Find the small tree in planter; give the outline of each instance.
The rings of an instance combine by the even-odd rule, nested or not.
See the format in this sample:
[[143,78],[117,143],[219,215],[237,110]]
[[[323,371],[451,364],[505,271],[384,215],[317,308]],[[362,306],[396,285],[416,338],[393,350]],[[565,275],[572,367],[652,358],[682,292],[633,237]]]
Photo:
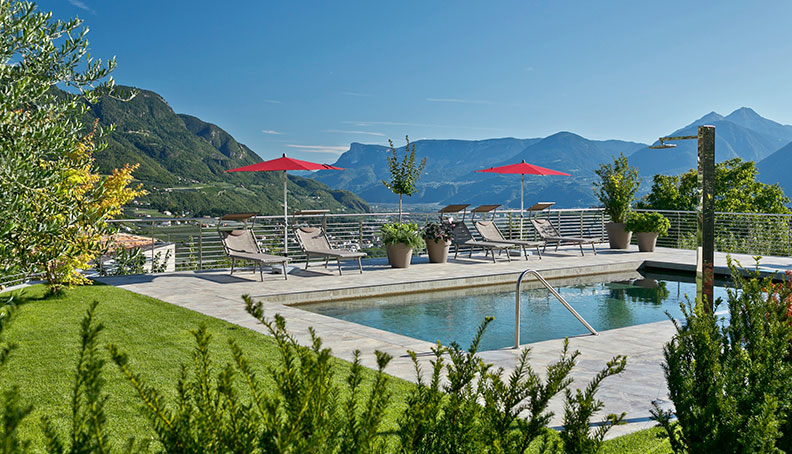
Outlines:
[[392,267],[397,268],[408,268],[412,257],[413,250],[421,248],[423,243],[417,224],[413,223],[392,223],[383,225],[381,229],[383,236],[383,242],[387,247],[388,260]]
[[[403,195],[412,196],[417,190],[417,183],[426,164],[425,157],[418,166],[415,162],[415,144],[410,148],[409,136],[405,136],[407,142],[403,158],[400,160],[393,142],[389,139],[391,155],[387,157],[388,166],[392,177],[390,182],[383,180],[383,184],[394,193],[399,195],[399,205],[398,224],[386,224],[382,229],[384,235],[383,240],[387,246],[389,262],[393,267],[406,268],[410,263],[413,248],[421,246],[422,241],[416,224],[408,224],[402,225],[402,201]],[[400,242],[400,238],[406,240]]]
[[426,157],[421,161],[420,165],[416,166],[415,159],[415,144],[410,148],[409,136],[406,136],[406,143],[404,157],[400,160],[397,152],[392,141],[388,140],[390,147],[391,155],[387,157],[388,166],[391,174],[391,182],[383,180],[383,184],[394,193],[399,195],[399,213],[398,222],[401,223],[402,219],[402,199],[403,195],[412,196],[417,190],[417,183],[426,165]]
[[655,248],[657,237],[666,235],[670,226],[669,220],[659,213],[655,212],[642,212],[640,213],[632,213],[625,223],[625,227],[628,231],[635,232],[638,245],[640,252],[653,252]]
[[602,164],[595,172],[602,180],[594,183],[596,195],[612,221],[606,225],[611,249],[626,249],[629,245],[631,237],[631,232],[625,229],[624,224],[630,212],[630,205],[640,185],[637,168],[629,166],[628,159],[621,153],[612,163]]
[[445,263],[447,259],[452,237],[453,224],[446,222],[428,222],[422,230],[422,236],[426,244],[427,250],[429,257],[430,263]]

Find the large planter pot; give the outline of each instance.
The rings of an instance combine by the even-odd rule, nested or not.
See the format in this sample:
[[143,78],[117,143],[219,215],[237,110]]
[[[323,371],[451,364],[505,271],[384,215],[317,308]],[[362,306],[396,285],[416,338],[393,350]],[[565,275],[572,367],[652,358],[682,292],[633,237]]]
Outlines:
[[408,268],[410,264],[413,252],[411,247],[402,243],[398,243],[396,244],[391,244],[387,245],[387,253],[389,264],[394,268]]
[[608,223],[605,225],[608,235],[611,250],[612,249],[628,249],[632,235],[632,231],[625,231],[625,223]]
[[652,232],[636,232],[636,239],[640,252],[654,252],[658,235],[658,233]]
[[426,239],[425,241],[430,263],[444,263],[448,260],[448,255],[451,243],[450,241],[435,241],[431,239]]

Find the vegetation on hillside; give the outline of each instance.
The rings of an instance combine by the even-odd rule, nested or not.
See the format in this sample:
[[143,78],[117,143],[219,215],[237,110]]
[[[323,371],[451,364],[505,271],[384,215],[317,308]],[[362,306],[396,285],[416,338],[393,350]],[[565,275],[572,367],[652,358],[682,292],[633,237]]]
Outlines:
[[[138,198],[139,205],[161,211],[217,216],[231,212],[255,212],[266,215],[282,212],[282,189],[280,175],[271,172],[225,173],[226,170],[255,163],[261,160],[253,151],[219,127],[189,115],[176,114],[162,97],[148,90],[137,90],[137,96],[129,102],[124,103],[112,97],[100,97],[97,103],[88,105],[84,121],[98,121],[99,125],[117,124],[116,129],[106,136],[108,149],[97,156],[98,167],[103,171],[128,163],[139,163],[135,176],[142,182],[149,195]],[[347,191],[335,190],[311,179],[290,175],[288,193],[291,205],[303,209],[329,209],[333,211],[365,212],[370,209],[364,200]]]

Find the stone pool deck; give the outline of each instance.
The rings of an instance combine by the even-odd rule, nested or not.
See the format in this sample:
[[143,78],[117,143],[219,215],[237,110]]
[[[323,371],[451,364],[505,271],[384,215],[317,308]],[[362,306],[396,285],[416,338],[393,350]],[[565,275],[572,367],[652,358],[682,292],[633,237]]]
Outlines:
[[[415,257],[410,269],[391,269],[383,259],[364,260],[364,274],[359,274],[355,263],[344,264],[344,274],[339,276],[332,263],[327,270],[317,263],[305,271],[299,263],[290,271],[288,281],[279,274],[265,274],[262,283],[258,274],[246,269],[229,276],[228,270],[194,271],[100,278],[99,281],[158,299],[260,332],[267,330],[245,311],[241,296],[246,294],[263,303],[265,316],[283,315],[291,332],[304,344],[309,340],[308,328],[312,326],[337,358],[350,360],[355,349],[361,350],[364,364],[373,368],[375,349],[394,356],[387,370],[390,375],[415,382],[414,365],[405,351],[411,350],[417,353],[425,371],[429,371],[432,343],[302,310],[298,304],[359,297],[445,289],[460,289],[501,284],[514,284],[519,273],[527,269],[536,269],[548,280],[559,278],[585,278],[592,275],[634,271],[641,265],[686,271],[695,270],[695,251],[659,248],[653,253],[641,253],[634,250],[619,251],[602,248],[596,256],[589,251],[582,258],[577,248],[565,247],[556,252],[547,251],[541,260],[534,256],[527,260],[513,258],[510,263],[502,256],[494,263],[479,253],[470,258],[463,256],[446,264],[429,264],[425,257]],[[673,336],[674,328],[670,320],[599,332],[599,336],[580,336],[569,339],[571,350],[580,350],[578,364],[572,374],[577,386],[583,386],[615,355],[627,355],[628,361],[626,372],[604,381],[597,397],[605,402],[604,414],[626,412],[627,424],[613,429],[611,437],[653,426],[648,416],[652,400],[659,400],[663,406],[669,404],[661,365],[663,344]],[[558,359],[563,340],[550,340],[520,346],[532,348],[531,365],[537,372]],[[517,349],[503,349],[479,353],[484,360],[510,372],[518,355]],[[764,257],[760,263],[762,270],[769,272],[792,270],[792,257]],[[557,397],[550,405],[556,415],[550,425],[560,426],[564,403]],[[716,272],[727,273],[726,254],[716,255]],[[753,269],[754,261],[750,256],[734,254],[734,258]]]

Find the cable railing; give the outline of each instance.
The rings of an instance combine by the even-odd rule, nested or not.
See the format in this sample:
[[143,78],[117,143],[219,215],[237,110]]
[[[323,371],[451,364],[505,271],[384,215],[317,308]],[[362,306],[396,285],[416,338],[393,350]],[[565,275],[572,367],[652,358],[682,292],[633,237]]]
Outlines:
[[[217,230],[219,224],[225,223],[227,228],[243,224],[209,217],[170,218],[125,218],[109,221],[118,227],[118,231],[136,238],[147,261],[144,271],[199,270],[230,267],[230,261],[225,255]],[[715,217],[717,251],[758,255],[792,256],[792,215],[745,213],[719,213]],[[366,252],[369,257],[385,257],[380,230],[383,224],[396,221],[398,212],[289,215],[287,228],[288,256],[294,261],[306,260],[291,230],[298,226],[322,227],[335,247]],[[605,224],[610,220],[602,208],[579,209],[554,209],[525,214],[521,220],[519,210],[499,210],[482,216],[496,223],[503,234],[510,239],[519,239],[521,230],[524,239],[533,240],[537,238],[529,218],[549,219],[562,235],[592,238],[600,242],[607,242]],[[658,246],[685,249],[695,249],[697,227],[695,211],[658,211],[669,219],[671,226],[667,235],[658,239]],[[249,221],[262,248],[271,254],[283,254],[284,221],[282,216],[258,216]],[[415,222],[419,227],[432,220],[439,220],[438,213],[419,213],[407,212],[402,214],[404,222]],[[13,276],[0,276],[0,287],[24,282],[30,276],[17,275]],[[466,213],[465,218],[473,235],[478,239],[477,231],[473,228],[471,213]],[[458,222],[463,217],[461,213],[453,215]],[[474,219],[483,219],[481,214]]]
[[[269,254],[284,254],[284,220],[282,216],[257,216],[244,223],[233,221],[222,221],[216,218],[145,218],[112,220],[122,233],[147,238],[150,242],[145,252],[150,263],[157,260],[157,254],[163,259],[162,252],[167,245],[172,252],[168,259],[171,263],[164,269],[171,270],[197,270],[230,267],[230,260],[225,256],[220,238],[217,232],[218,227],[227,228],[251,227],[261,247]],[[339,214],[314,214],[289,216],[287,234],[288,256],[294,261],[306,260],[293,233],[294,228],[303,226],[320,227],[324,230],[334,247],[366,252],[370,258],[385,256],[381,235],[381,228],[384,224],[397,221],[398,212]],[[536,218],[550,218],[564,235],[588,236],[605,242],[604,213],[601,209],[566,209],[537,213]],[[494,220],[507,238],[520,238],[520,221],[519,210],[502,210],[494,213]],[[414,222],[420,227],[429,221],[440,219],[438,213],[417,213],[407,212],[402,214],[403,222]],[[525,238],[532,238],[535,234],[526,215],[523,219],[522,233]],[[471,231],[477,237],[469,212],[465,217],[465,222],[471,223]],[[459,214],[454,221],[460,221],[463,215]],[[487,219],[493,219],[493,214],[488,214]]]
[[[782,214],[715,212],[715,250],[720,252],[759,255],[786,256],[792,255],[792,215]],[[657,246],[683,249],[695,249],[697,242],[697,211],[645,210],[635,211],[656,211],[664,215],[670,222],[668,235],[658,238]]]

